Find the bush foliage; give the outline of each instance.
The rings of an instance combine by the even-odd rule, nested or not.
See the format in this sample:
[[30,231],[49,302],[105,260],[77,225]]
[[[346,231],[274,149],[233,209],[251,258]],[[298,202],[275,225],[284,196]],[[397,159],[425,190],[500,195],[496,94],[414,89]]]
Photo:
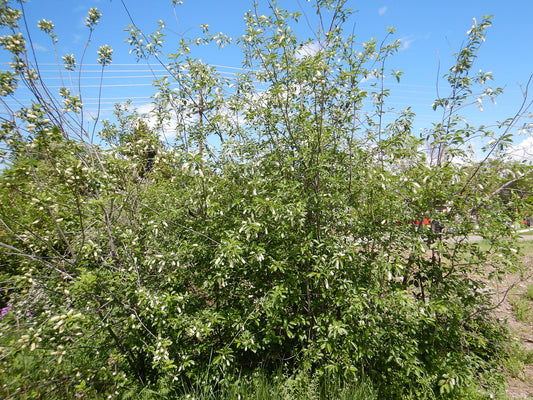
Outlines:
[[[316,11],[327,22],[311,41],[301,42],[290,28],[301,16],[273,6],[265,16],[256,8],[245,15],[247,27],[243,36],[232,41],[243,50],[243,70],[232,83],[194,56],[195,46],[229,43],[229,38],[206,31],[198,40],[183,39],[169,59],[162,59],[163,28],[148,36],[131,25],[128,39],[138,58],[163,63],[171,78],[155,82],[154,113],[140,116],[126,105],[117,105],[115,120],[95,125],[98,140],[93,140],[94,130],[84,128],[81,94],[62,89],[62,105],[40,79],[19,20],[25,16],[3,0],[0,7],[5,34],[0,44],[13,55],[12,69],[1,76],[3,95],[14,95],[17,83],[29,87],[35,100],[1,120],[5,162],[0,178],[0,235],[2,278],[1,394],[14,398],[102,398],[106,396],[176,398],[198,385],[224,391],[234,382],[290,376],[294,385],[304,375],[319,382],[334,379],[341,385],[370,385],[379,398],[482,398],[501,388],[501,365],[506,356],[506,331],[492,316],[487,281],[517,266],[515,237],[511,226],[524,199],[511,188],[530,174],[527,166],[501,162],[512,130],[524,108],[494,131],[469,125],[458,112],[482,95],[499,94],[487,85],[491,74],[471,70],[491,18],[475,23],[446,77],[450,95],[434,101],[441,117],[419,138],[411,131],[415,116],[409,108],[397,113],[386,108],[385,78],[400,78],[400,72],[387,73],[386,63],[401,43],[390,39],[360,43],[342,29],[351,16],[343,1],[317,0]],[[478,162],[455,162],[468,157],[467,146],[473,138],[487,142],[486,158]],[[158,132],[171,123],[178,134],[174,145],[161,143]],[[104,46],[99,50],[101,70],[112,61],[112,49]],[[482,235],[491,245],[483,249],[468,240],[471,234]],[[91,34],[100,14],[92,8],[87,23]],[[72,55],[63,57],[66,69],[80,69]],[[54,41],[53,25],[40,23]],[[376,82],[370,89],[360,83],[370,77]],[[433,229],[421,221],[432,219]]]

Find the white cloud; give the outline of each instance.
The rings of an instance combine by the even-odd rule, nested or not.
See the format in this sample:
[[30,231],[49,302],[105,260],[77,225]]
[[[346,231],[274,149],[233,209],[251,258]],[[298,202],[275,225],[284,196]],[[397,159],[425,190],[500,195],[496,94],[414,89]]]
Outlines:
[[411,39],[407,37],[405,38],[401,38],[401,45],[399,49],[399,51],[403,51],[409,49],[411,45],[415,40],[416,39]]
[[368,72],[369,73],[363,76],[363,77],[359,79],[359,83],[364,83],[372,81],[381,80],[382,78],[387,79],[389,78],[385,75],[382,75],[377,68],[373,70]]
[[373,73],[371,73],[363,77],[359,80],[359,83],[365,83],[371,81],[376,80],[380,77],[379,76]]
[[146,114],[151,114],[153,111],[153,104],[151,103],[147,103],[145,104],[132,106],[133,109],[138,113],[143,115]]
[[321,46],[318,42],[315,41],[310,43],[305,44],[297,49],[296,52],[296,58],[301,59],[308,56],[312,56],[314,55],[320,50]]
[[77,44],[80,43],[83,38],[82,36],[78,34],[74,34],[73,37],[72,42],[73,44]]
[[36,43],[34,43],[33,46],[34,50],[41,52],[47,52],[48,50],[47,48],[43,46]]
[[387,12],[388,8],[387,6],[383,6],[378,9],[378,14],[381,16],[385,14]]
[[[170,119],[164,121],[162,127],[159,122],[153,103],[147,103],[145,104],[132,106],[132,109],[142,116],[149,128],[154,129],[158,134],[161,140],[169,142],[175,138],[177,134],[177,125],[190,125],[198,123],[198,115],[185,112],[179,116],[173,113],[170,113]],[[232,119],[235,124],[240,124],[244,122],[237,116],[230,114],[229,110],[224,108],[220,110],[218,115]],[[250,104],[260,98],[260,93],[255,93],[250,95]],[[210,124],[208,115],[204,120],[206,124]]]
[[[151,103],[141,105],[137,105],[132,107],[135,111],[141,115],[145,116],[145,120],[149,128],[154,129],[157,125],[157,118],[154,112],[154,105]],[[172,117],[171,120],[166,122],[163,126],[159,128],[159,135],[162,140],[167,141],[171,140],[176,137],[176,132],[175,127],[177,123],[176,117]]]
[[533,162],[533,136],[530,136],[522,141],[522,142],[514,146],[510,146],[507,151],[508,156],[512,159],[518,161],[526,161]]

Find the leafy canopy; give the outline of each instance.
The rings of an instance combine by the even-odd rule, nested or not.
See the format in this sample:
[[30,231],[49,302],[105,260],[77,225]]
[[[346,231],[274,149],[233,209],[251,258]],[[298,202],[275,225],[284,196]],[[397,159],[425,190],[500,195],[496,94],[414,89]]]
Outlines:
[[[370,381],[381,398],[452,398],[499,389],[507,333],[493,317],[486,282],[518,266],[513,226],[527,198],[516,191],[532,172],[526,166],[503,162],[502,156],[523,108],[496,131],[470,125],[458,114],[467,103],[501,93],[488,87],[489,73],[472,73],[476,55],[490,25],[489,16],[472,27],[447,76],[450,96],[436,99],[433,107],[443,115],[420,139],[411,132],[415,116],[409,108],[398,112],[387,109],[387,78],[401,79],[401,72],[388,72],[387,63],[400,46],[390,30],[383,41],[363,42],[343,29],[352,17],[344,1],[318,0],[314,6],[321,24],[313,38],[302,42],[290,27],[303,17],[272,4],[264,15],[257,4],[245,15],[246,31],[235,41],[204,26],[200,38],[183,38],[167,59],[162,56],[165,25],[148,35],[132,24],[127,30],[134,55],[140,60],[164,65],[169,77],[154,82],[153,113],[141,116],[125,105],[117,105],[115,121],[84,123],[82,95],[74,84],[53,94],[41,80],[19,10],[4,0],[0,3],[1,24],[9,33],[0,38],[0,45],[14,57],[10,70],[1,73],[2,96],[15,96],[17,83],[26,86],[33,95],[32,103],[2,118],[1,138],[6,162],[0,177],[0,239],[4,306],[1,343],[2,395],[80,397],[151,394],[174,399],[199,383],[218,388],[259,373],[311,374],[319,380],[335,377],[348,384]],[[193,55],[202,45],[224,46],[232,41],[243,51],[242,71],[231,81]],[[453,162],[468,155],[467,146],[472,139],[487,141],[487,158],[480,162]],[[158,132],[171,123],[177,134],[174,145],[162,144]],[[81,71],[84,57],[62,56],[66,71]],[[112,61],[112,48],[103,45],[98,51],[102,72]],[[92,8],[87,18],[88,42],[102,14]],[[38,26],[56,42],[52,21],[41,20]],[[486,250],[468,239],[476,233],[490,242]]]

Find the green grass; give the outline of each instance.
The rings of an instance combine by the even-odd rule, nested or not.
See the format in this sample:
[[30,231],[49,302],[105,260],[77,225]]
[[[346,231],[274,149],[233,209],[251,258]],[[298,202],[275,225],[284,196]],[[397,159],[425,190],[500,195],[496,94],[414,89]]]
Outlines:
[[523,379],[524,377],[523,373],[525,365],[533,365],[533,350],[527,350],[524,345],[521,341],[517,341],[509,344],[509,352],[510,356],[505,362],[506,366],[505,366],[510,376],[514,378]]
[[522,241],[524,242],[520,242],[520,247],[522,254],[527,255],[533,256],[533,241]]
[[[526,241],[521,241],[519,242],[519,246],[521,251],[523,255],[528,255],[528,254],[533,256],[533,240],[524,240]],[[488,241],[483,239],[477,242],[476,242],[481,250],[484,251],[488,251],[490,247],[490,245]],[[527,235],[521,234],[521,236],[533,235],[533,232],[528,232]]]
[[533,321],[533,303],[529,297],[523,294],[516,296],[511,296],[510,301],[513,311],[513,313],[517,320],[524,323],[531,322]]
[[517,320],[523,323],[533,324],[533,285],[531,282],[524,290],[516,291],[510,296],[509,300],[512,307],[513,313]]
[[[533,324],[533,283],[529,283],[524,291],[516,292],[510,297],[510,302],[515,316],[520,322]],[[520,249],[524,256],[533,256],[533,241],[520,242]]]
[[[519,242],[519,247],[523,255],[524,254],[533,253],[533,241],[522,241],[524,242]],[[479,247],[479,249],[483,252],[489,251],[491,246],[489,242],[484,239],[476,242]]]
[[527,286],[526,293],[529,298],[529,299],[533,301],[533,284],[530,284]]
[[268,378],[264,375],[259,373],[252,377],[231,382],[223,382],[220,388],[216,391],[209,385],[195,385],[188,391],[180,396],[179,400],[193,399],[200,400],[331,400],[377,400],[377,395],[371,384],[364,382],[354,382],[342,384],[334,377],[327,379],[319,379],[303,374],[288,377],[281,374],[276,375],[272,378]]

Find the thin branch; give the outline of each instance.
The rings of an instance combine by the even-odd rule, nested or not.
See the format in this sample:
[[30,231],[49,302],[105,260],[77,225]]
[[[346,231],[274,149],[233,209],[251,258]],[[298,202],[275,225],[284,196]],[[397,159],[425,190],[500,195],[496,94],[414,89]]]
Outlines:
[[23,251],[5,243],[1,242],[0,243],[0,247],[13,251],[14,253],[38,262],[48,267],[49,268],[54,270],[60,274],[65,276],[73,280],[74,278],[73,276],[64,271],[59,269],[52,264],[48,262],[43,259],[31,254],[26,253]]
[[514,126],[517,121],[519,120],[523,113],[529,109],[532,105],[533,101],[527,103],[528,99],[528,89],[533,79],[533,73],[529,78],[524,93],[524,97],[520,107],[511,120],[507,127],[504,131],[492,146],[490,150],[483,159],[477,166],[459,193],[459,195],[463,195],[465,191],[475,177],[479,172],[481,168],[487,161],[497,147],[503,139]]

